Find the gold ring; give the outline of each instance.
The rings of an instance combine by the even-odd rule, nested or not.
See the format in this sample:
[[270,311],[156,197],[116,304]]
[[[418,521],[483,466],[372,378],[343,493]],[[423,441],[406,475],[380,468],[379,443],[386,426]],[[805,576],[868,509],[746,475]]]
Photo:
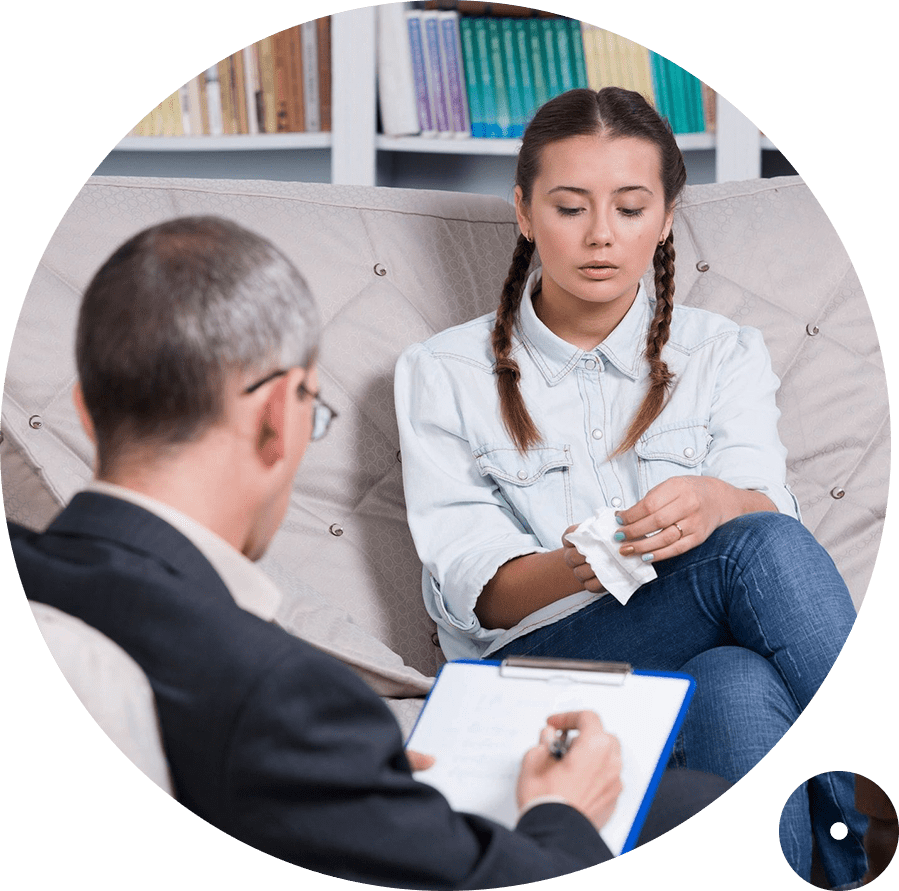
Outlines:
[[680,535],[678,540],[683,537],[683,533],[684,534],[682,529],[678,523],[674,523],[673,526],[679,531]]

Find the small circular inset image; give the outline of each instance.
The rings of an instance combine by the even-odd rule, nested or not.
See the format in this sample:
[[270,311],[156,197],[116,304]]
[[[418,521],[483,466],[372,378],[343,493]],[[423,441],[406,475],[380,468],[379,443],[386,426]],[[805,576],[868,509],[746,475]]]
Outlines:
[[877,784],[862,775],[839,771],[818,774],[803,783],[789,796],[781,814],[779,836],[784,857],[796,873],[814,887],[839,891],[869,885],[885,871],[896,851],[899,834],[896,809],[888,796]]

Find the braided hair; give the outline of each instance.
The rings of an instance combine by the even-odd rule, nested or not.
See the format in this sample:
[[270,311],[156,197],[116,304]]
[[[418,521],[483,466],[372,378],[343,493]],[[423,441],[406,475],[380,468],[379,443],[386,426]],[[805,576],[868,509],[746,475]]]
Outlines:
[[[640,138],[659,147],[660,171],[666,208],[672,209],[687,179],[682,155],[669,125],[638,92],[608,86],[597,92],[587,89],[574,89],[555,97],[539,109],[525,132],[517,163],[516,184],[521,190],[521,202],[526,205],[530,202],[534,182],[539,174],[542,152],[547,145],[569,137],[602,134],[614,137]],[[542,437],[525,404],[519,387],[520,371],[518,364],[511,356],[512,335],[535,247],[522,233],[518,238],[497,311],[492,340],[502,421],[521,452],[541,441]],[[673,310],[675,258],[673,232],[669,232],[664,242],[657,247],[653,259],[655,278],[656,308],[647,336],[645,355],[650,367],[649,387],[616,454],[622,454],[632,448],[663,409],[674,377],[660,354],[669,337]]]

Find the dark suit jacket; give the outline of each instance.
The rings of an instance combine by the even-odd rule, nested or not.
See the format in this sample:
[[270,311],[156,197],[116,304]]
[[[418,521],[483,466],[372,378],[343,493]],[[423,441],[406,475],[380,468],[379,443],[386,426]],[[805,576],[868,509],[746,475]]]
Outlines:
[[453,812],[439,792],[412,779],[397,723],[381,700],[347,667],[301,640],[239,608],[208,561],[183,535],[153,514],[124,501],[96,493],[80,493],[42,535],[9,524],[14,553],[27,597],[81,618],[122,646],[146,672],[155,694],[164,743],[178,800],[198,815],[233,836],[272,855],[317,871],[367,883],[420,888],[469,888],[513,885],[568,873],[612,857],[589,821],[571,807],[550,803],[534,807],[512,832],[484,818]]

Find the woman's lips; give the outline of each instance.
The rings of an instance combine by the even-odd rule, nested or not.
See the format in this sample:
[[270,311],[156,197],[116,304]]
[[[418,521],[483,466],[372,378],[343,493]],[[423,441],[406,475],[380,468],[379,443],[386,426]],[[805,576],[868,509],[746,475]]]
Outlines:
[[592,264],[580,267],[580,271],[589,278],[596,280],[603,280],[613,276],[617,271],[617,267],[609,264]]

